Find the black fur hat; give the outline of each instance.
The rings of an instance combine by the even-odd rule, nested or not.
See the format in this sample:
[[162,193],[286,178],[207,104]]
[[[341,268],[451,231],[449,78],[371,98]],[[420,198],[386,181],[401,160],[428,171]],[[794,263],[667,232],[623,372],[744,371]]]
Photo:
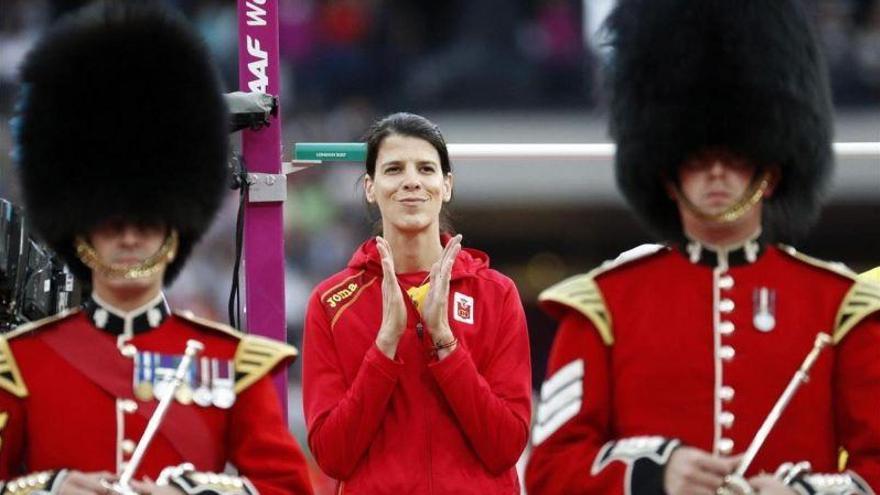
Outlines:
[[663,184],[665,178],[675,179],[677,167],[691,154],[707,147],[723,147],[747,157],[760,167],[779,165],[782,177],[772,197],[765,202],[764,230],[774,239],[788,241],[806,231],[818,215],[822,195],[833,167],[831,105],[827,70],[806,11],[798,0],[621,0],[605,24],[611,49],[609,82],[613,88],[609,132],[617,143],[616,170],[618,184],[629,203],[651,228],[666,239],[680,239],[683,233],[676,205],[668,196]]
[[167,285],[177,276],[192,248],[209,225],[221,202],[226,181],[227,117],[217,75],[203,41],[178,14],[145,2],[109,2],[96,4],[59,21],[41,38],[25,59],[21,70],[22,88],[14,130],[16,138],[15,155],[20,168],[28,219],[39,235],[61,255],[79,277],[89,281],[91,272],[75,257],[74,236],[84,234],[105,220],[119,219],[144,224],[165,224],[178,230],[181,239],[177,258],[167,269],[164,280]]

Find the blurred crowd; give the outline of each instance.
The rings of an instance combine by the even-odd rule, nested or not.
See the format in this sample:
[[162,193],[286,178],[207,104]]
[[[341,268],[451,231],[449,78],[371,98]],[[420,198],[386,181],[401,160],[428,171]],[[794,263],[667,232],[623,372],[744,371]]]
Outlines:
[[[434,2],[425,0],[279,0],[280,39],[286,109],[290,112],[325,111],[360,100],[376,107],[467,109],[508,108],[566,108],[574,104],[588,107],[599,102],[601,35],[596,31],[613,0],[495,0]],[[815,14],[831,68],[837,102],[844,105],[880,104],[880,9],[876,0],[807,0]],[[18,60],[41,29],[59,15],[85,2],[78,0],[4,0],[0,20],[0,84],[4,90],[0,108],[8,112]],[[172,2],[200,27],[221,65],[224,78],[231,89],[237,82],[237,43],[235,2],[228,0],[176,0]]]

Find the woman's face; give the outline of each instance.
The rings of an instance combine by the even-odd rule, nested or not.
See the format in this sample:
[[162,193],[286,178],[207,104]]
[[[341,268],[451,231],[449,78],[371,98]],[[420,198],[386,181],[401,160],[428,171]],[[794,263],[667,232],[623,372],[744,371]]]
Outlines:
[[404,233],[413,233],[436,227],[439,231],[439,221],[442,204],[450,200],[452,192],[452,176],[442,174],[439,153],[428,141],[413,137],[391,134],[382,141],[378,150],[375,170],[373,176],[366,175],[364,183],[367,201],[378,205],[382,218],[383,230],[387,235],[392,230]]

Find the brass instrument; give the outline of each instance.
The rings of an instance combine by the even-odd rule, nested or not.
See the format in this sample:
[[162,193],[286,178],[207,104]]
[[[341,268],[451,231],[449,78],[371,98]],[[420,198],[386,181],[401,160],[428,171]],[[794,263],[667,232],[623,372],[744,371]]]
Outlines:
[[764,421],[745,453],[741,462],[733,473],[725,477],[723,485],[716,491],[716,495],[751,495],[755,493],[745,478],[744,475],[772,429],[778,421],[782,413],[793,397],[800,385],[809,381],[809,371],[815,363],[823,349],[832,342],[832,337],[826,333],[818,333],[813,347]]

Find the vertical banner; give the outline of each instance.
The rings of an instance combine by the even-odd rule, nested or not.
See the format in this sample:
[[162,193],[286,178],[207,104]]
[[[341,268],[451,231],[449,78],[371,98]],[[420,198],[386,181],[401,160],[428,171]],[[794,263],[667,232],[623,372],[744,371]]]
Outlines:
[[[286,339],[284,268],[283,202],[255,203],[248,202],[245,208],[243,261],[245,310],[243,320],[247,331],[282,341]],[[242,92],[265,92],[280,97],[278,22],[277,0],[238,0],[239,42],[239,85]],[[271,125],[258,131],[242,130],[242,152],[249,173],[281,174],[281,107],[280,102],[278,112],[271,120]],[[273,377],[286,419],[287,407],[287,370]]]

